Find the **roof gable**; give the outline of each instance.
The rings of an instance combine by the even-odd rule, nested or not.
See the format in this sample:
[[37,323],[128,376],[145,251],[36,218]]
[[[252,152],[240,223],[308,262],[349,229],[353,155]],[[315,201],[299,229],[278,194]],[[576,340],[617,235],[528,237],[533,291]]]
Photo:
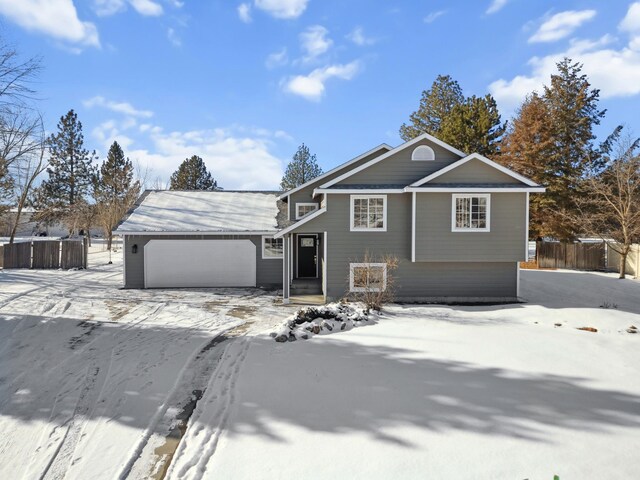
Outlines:
[[279,199],[283,199],[292,194],[319,182],[343,170],[369,156],[376,153],[383,154],[393,149],[392,147],[385,143],[383,143],[366,152],[365,152],[342,164],[314,178],[295,188],[282,193],[279,197]]
[[[489,181],[500,183],[521,183],[527,186],[534,187],[539,187],[536,183],[529,179],[479,154],[475,153],[465,157],[458,161],[411,184],[410,187],[418,187],[428,183],[445,183],[449,181],[466,183],[471,175],[475,175],[475,181],[481,183]],[[489,167],[494,170],[493,174],[483,167],[482,178],[477,178],[478,170],[471,167],[476,162],[484,166]],[[453,170],[457,170],[461,173],[455,176]]]
[[426,133],[424,133],[415,138],[404,143],[397,147],[390,150],[384,154],[375,158],[360,166],[352,169],[326,183],[321,185],[320,188],[328,188],[335,184],[344,180],[380,162],[385,160],[394,155],[417,144],[426,140],[447,150],[453,153],[459,157],[465,157],[465,153]]

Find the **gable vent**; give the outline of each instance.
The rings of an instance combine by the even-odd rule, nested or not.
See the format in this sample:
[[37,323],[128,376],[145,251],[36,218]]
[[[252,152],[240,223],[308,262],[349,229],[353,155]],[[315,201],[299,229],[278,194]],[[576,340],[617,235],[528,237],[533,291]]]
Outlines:
[[435,155],[434,150],[430,147],[425,145],[421,145],[414,149],[412,153],[411,159],[414,161],[431,161],[435,160]]

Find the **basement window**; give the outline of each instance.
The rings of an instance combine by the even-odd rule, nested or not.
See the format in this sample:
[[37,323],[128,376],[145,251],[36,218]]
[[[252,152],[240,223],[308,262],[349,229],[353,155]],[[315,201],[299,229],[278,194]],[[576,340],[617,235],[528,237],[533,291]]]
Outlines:
[[387,267],[386,263],[350,263],[350,292],[362,292],[366,291],[373,292],[380,292],[386,290],[387,272]]

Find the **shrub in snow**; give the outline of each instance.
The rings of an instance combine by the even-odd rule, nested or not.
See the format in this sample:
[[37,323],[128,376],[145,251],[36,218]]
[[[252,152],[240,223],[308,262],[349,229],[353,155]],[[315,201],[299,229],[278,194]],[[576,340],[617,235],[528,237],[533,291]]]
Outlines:
[[287,318],[279,330],[270,334],[278,342],[294,341],[300,339],[308,339],[314,335],[349,330],[357,326],[370,322],[377,313],[372,312],[361,304],[343,303],[331,303],[323,306],[313,306],[300,309],[292,316]]

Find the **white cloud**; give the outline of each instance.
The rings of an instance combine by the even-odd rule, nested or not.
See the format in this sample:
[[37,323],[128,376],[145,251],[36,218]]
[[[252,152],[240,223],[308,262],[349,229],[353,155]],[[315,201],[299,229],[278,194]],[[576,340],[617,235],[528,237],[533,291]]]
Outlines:
[[325,27],[318,25],[308,27],[304,32],[300,34],[301,49],[305,52],[304,61],[312,61],[329,50],[333,43],[333,42],[328,36],[328,31]]
[[325,90],[325,82],[333,77],[345,80],[350,80],[360,71],[360,62],[354,61],[347,64],[332,65],[314,70],[309,75],[298,75],[291,78],[284,82],[284,89],[288,92],[306,98],[307,100],[318,101],[322,98]]
[[438,18],[446,13],[446,11],[444,10],[438,10],[440,11],[435,11],[428,14],[423,20],[424,22],[428,24],[433,22]]
[[568,36],[571,34],[584,23],[594,18],[597,12],[594,10],[586,10],[576,11],[572,10],[558,13],[552,16],[542,24],[539,28],[529,39],[529,43],[544,42],[551,42],[559,40]]
[[167,30],[167,37],[172,44],[177,47],[181,46],[182,42],[180,38],[174,28],[170,27]]
[[362,27],[358,26],[346,37],[356,45],[361,46],[373,45],[376,41],[374,38],[366,36]]
[[163,14],[163,9],[161,5],[157,3],[150,0],[129,0],[132,7],[140,14],[146,16],[159,16]]
[[283,47],[282,49],[276,52],[269,54],[266,59],[265,64],[267,68],[271,69],[288,64],[288,55],[286,47]]
[[243,3],[238,6],[237,11],[240,19],[245,23],[249,23],[252,21],[251,14],[251,5],[247,3]]
[[490,4],[485,13],[488,14],[492,14],[497,12],[503,8],[507,4],[509,0],[492,0],[491,4]]
[[100,47],[99,35],[96,27],[93,23],[81,21],[72,0],[0,0],[0,13],[26,30],[39,32],[64,42],[78,46],[89,46]]
[[[93,8],[97,15],[102,16],[108,16],[125,11],[128,3],[132,8],[140,14],[146,16],[161,16],[164,12],[162,5],[152,0],[94,0],[93,4]],[[182,7],[182,2],[172,1],[171,4],[176,8]]]
[[149,118],[153,116],[153,112],[146,110],[139,110],[134,107],[128,102],[117,102],[109,100],[102,96],[96,96],[82,102],[86,108],[100,107],[132,117]]
[[596,40],[573,40],[568,48],[564,51],[542,57],[533,57],[528,61],[532,71],[527,75],[518,75],[510,80],[500,79],[490,84],[489,89],[500,105],[501,109],[512,110],[520,104],[527,94],[535,90],[540,92],[544,85],[548,83],[551,74],[556,72],[556,63],[567,57],[583,64],[583,71],[588,77],[594,88],[600,89],[601,98],[622,97],[640,94],[640,42],[636,41],[637,37],[631,36],[627,45],[617,48],[611,46],[615,39],[608,34]]
[[307,6],[308,0],[255,0],[255,7],[264,11],[276,18],[287,19],[297,18],[303,13]]
[[640,2],[636,2],[631,4],[625,17],[620,24],[619,28],[621,31],[629,33],[631,37],[630,46],[633,50],[640,50]]
[[167,132],[162,127],[146,123],[138,125],[135,119],[128,118],[122,121],[112,119],[104,121],[92,130],[92,135],[101,145],[101,156],[105,155],[113,141],[117,141],[131,160],[138,163],[143,171],[148,171],[149,179],[159,177],[166,182],[183,160],[195,154],[201,156],[219,185],[226,189],[276,189],[282,176],[284,163],[270,152],[276,140],[290,142],[291,138],[287,133],[281,130],[273,132],[267,129],[235,125],[225,128]]

